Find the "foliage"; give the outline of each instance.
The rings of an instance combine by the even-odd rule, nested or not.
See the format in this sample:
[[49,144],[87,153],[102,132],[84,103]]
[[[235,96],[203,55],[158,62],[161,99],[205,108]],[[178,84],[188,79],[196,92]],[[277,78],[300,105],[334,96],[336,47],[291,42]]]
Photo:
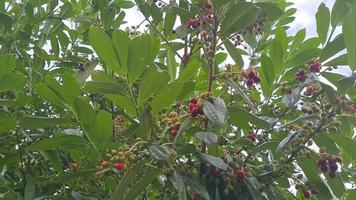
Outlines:
[[[356,141],[354,137],[356,120],[356,100],[355,73],[350,76],[334,73],[338,66],[346,66],[355,72],[356,67],[356,2],[352,0],[336,0],[332,9],[321,3],[315,16],[317,37],[306,38],[306,29],[299,30],[294,36],[286,34],[296,11],[292,3],[281,0],[262,1],[226,0],[174,0],[167,3],[160,0],[81,0],[77,1],[39,0],[12,1],[0,0],[0,199],[188,199],[303,199],[312,196],[316,199],[355,199],[355,164]],[[137,7],[145,19],[141,24],[127,27],[126,9]],[[333,34],[340,26],[343,31],[338,35]]]

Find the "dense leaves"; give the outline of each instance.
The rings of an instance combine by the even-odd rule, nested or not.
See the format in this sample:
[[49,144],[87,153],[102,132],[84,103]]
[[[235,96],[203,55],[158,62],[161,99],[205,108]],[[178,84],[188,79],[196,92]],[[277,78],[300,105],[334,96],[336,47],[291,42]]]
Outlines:
[[[355,199],[355,180],[356,74],[356,5],[354,0],[337,0],[330,8],[321,2],[315,15],[317,37],[309,37],[310,30],[302,29],[294,33],[294,27],[290,27],[297,11],[293,6],[293,1],[174,0],[170,1],[157,0],[102,0],[56,1],[42,0],[12,1],[6,0],[0,2],[0,199],[180,199],[207,199],[211,200],[240,199],[252,200],[269,199]],[[138,12],[133,17],[143,17],[141,22],[132,24],[133,10]]]

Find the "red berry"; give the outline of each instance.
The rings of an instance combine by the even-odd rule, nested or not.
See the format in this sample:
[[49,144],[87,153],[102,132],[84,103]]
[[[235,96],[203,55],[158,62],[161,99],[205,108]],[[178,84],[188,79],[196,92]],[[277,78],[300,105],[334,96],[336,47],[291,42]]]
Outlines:
[[353,105],[351,108],[351,113],[355,114],[356,112],[356,105]]
[[197,116],[200,112],[200,109],[198,107],[194,107],[191,112],[191,113],[193,117]]
[[115,163],[114,167],[118,170],[123,170],[125,166],[124,163],[118,162],[119,163]]
[[177,130],[176,129],[172,129],[170,132],[170,133],[172,137],[176,137],[177,133]]
[[303,194],[305,198],[309,198],[310,196],[310,192],[305,190],[304,189]]
[[312,72],[320,72],[321,64],[319,59],[313,59],[313,60],[309,62],[309,71]]
[[245,179],[245,172],[242,170],[237,170],[236,172],[236,176],[237,180],[242,181]]
[[109,162],[107,161],[103,161],[101,165],[102,168],[108,168],[109,164]]
[[313,94],[315,90],[314,86],[310,85],[306,88],[306,90],[305,95],[309,96]]
[[313,187],[310,191],[311,193],[315,195],[319,194],[319,190],[317,188]]
[[321,164],[320,169],[322,172],[327,172],[328,171],[328,167],[326,165],[322,165]]
[[190,99],[190,103],[196,104],[198,102],[196,98],[194,98],[194,97]]

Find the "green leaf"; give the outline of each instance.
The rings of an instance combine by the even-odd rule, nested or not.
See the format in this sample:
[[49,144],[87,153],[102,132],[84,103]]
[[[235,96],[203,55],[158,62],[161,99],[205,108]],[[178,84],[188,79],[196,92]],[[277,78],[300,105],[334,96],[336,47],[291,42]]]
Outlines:
[[176,79],[177,69],[177,64],[175,59],[175,55],[172,49],[170,48],[168,48],[167,51],[167,64],[168,72],[170,77],[170,81],[174,81]]
[[271,88],[273,84],[275,79],[275,75],[274,68],[273,64],[271,60],[266,54],[262,54],[261,59],[261,70],[263,74],[263,75],[267,82],[269,87],[268,89],[268,93],[272,92],[271,91]]
[[115,200],[119,200],[124,199],[124,197],[126,193],[129,188],[130,184],[131,184],[138,179],[133,178],[135,177],[143,171],[145,167],[147,162],[150,161],[147,159],[145,159],[134,165],[134,167],[128,170],[121,179],[113,194],[110,199]]
[[205,100],[203,103],[203,111],[205,115],[211,122],[221,125],[223,125],[226,119],[227,113],[225,112],[227,112],[224,100],[220,98],[216,98],[214,101],[214,103],[212,103],[209,101]]
[[233,45],[229,40],[227,40],[224,43],[224,47],[225,45],[226,49],[231,57],[235,62],[238,66],[242,67],[244,66],[244,62],[242,58],[241,53],[238,48]]
[[281,46],[283,52],[286,52],[288,47],[288,40],[287,36],[286,31],[283,27],[278,27],[275,31],[275,40],[278,40]]
[[73,75],[67,72],[65,72],[62,77],[63,87],[63,89],[68,96],[68,100],[71,105],[73,105],[75,100],[79,95],[80,97],[81,92],[80,91],[80,87]]
[[308,49],[299,53],[289,60],[287,64],[289,67],[293,67],[303,65],[307,63],[309,61],[314,58],[319,57],[320,51],[321,53],[320,49],[312,48],[313,49]]
[[186,185],[189,187],[202,197],[207,200],[210,200],[210,197],[208,192],[205,187],[198,182],[194,179],[186,177],[183,177],[183,179]]
[[320,192],[318,195],[318,198],[323,199],[332,199],[332,197],[328,188],[325,183],[321,178],[320,175],[320,171],[317,167],[315,163],[314,159],[306,158],[301,158],[298,160],[298,164],[303,171],[309,182],[313,184]]
[[154,159],[159,160],[168,160],[170,157],[171,153],[167,147],[165,146],[150,146],[148,149],[150,154]]
[[334,40],[326,44],[326,45],[321,52],[320,59],[322,62],[329,59],[330,58],[336,54],[344,49],[345,49],[345,44],[343,34],[338,34],[340,35],[336,36]]
[[252,199],[253,200],[259,200],[263,199],[260,190],[261,192],[261,187],[258,181],[255,177],[246,177],[244,181],[245,185],[246,185],[250,195],[251,195]]
[[35,191],[36,189],[35,182],[34,182],[32,174],[28,173],[26,173],[25,176],[25,182],[26,184],[24,192],[24,200],[31,200],[35,199]]
[[183,89],[184,84],[188,82],[179,81],[175,81],[170,83],[163,88],[158,95],[153,98],[151,102],[151,106],[154,113],[157,113],[166,107],[172,104],[176,100],[177,100],[180,94]]
[[201,153],[199,153],[199,156],[201,160],[210,164],[217,168],[218,168],[225,171],[227,170],[228,166],[222,159],[217,157]]
[[317,32],[320,39],[320,41],[322,44],[326,42],[327,37],[330,24],[330,12],[327,6],[323,3],[321,3],[316,14]]
[[88,146],[84,138],[78,136],[70,135],[58,135],[60,136],[55,136],[51,138],[47,139],[40,140],[39,142],[33,143],[25,147],[26,151],[43,151],[52,150],[64,147],[70,149],[76,149],[81,150],[79,149],[84,149]]
[[0,92],[6,91],[7,90],[11,90],[21,86],[25,82],[26,78],[25,78],[24,74],[20,73],[6,73],[0,75]]
[[347,54],[343,54],[345,55],[342,55],[331,60],[324,64],[326,66],[333,66],[348,65],[348,58]]
[[355,21],[356,17],[356,5],[352,5],[354,6],[350,6],[349,9],[348,13],[345,18],[345,20],[343,24],[343,31],[344,39],[347,51],[348,59],[350,68],[354,70],[356,69],[356,37],[355,39],[356,31],[356,25]]
[[37,92],[39,96],[46,99],[50,102],[58,106],[63,107],[64,107],[64,105],[60,96],[52,89],[45,84],[40,83],[35,86]]
[[187,200],[187,193],[185,184],[183,179],[181,175],[176,171],[172,174],[174,175],[171,177],[174,187],[177,189],[178,193],[178,199],[181,200]]
[[116,83],[112,82],[98,81],[88,81],[90,82],[86,82],[83,88],[84,91],[88,93],[99,94],[115,94],[126,95],[127,93],[126,89],[120,85]]
[[144,70],[148,63],[148,59],[149,59],[151,51],[151,39],[150,35],[146,34],[146,35],[139,36],[131,40],[129,47],[128,56],[128,77],[130,84],[133,84],[136,80],[141,74]]
[[132,187],[130,191],[127,194],[124,199],[127,200],[133,200],[137,199],[138,196],[143,193],[144,189],[149,186],[150,183],[157,179],[162,170],[163,169],[160,169],[148,166],[149,167],[145,167],[150,169],[146,169],[144,174],[141,176],[144,177],[143,180],[140,181],[139,184],[135,185],[135,187]]
[[156,94],[167,84],[169,80],[169,76],[167,72],[165,71],[161,71],[161,72],[156,69],[156,67],[149,67],[151,68],[147,69],[143,76],[142,82],[141,82],[138,94],[138,104],[141,105],[150,97]]
[[111,39],[104,31],[99,28],[94,26],[90,26],[89,31],[89,41],[96,53],[104,63],[107,67],[113,70],[120,75],[124,74],[123,73],[123,69],[120,65],[119,61],[115,53],[115,51],[113,43]]
[[195,137],[198,139],[202,140],[208,144],[217,143],[218,141],[218,137],[215,133],[209,132],[197,132],[196,134],[195,132]]
[[276,3],[264,2],[259,2],[255,4],[257,6],[262,9],[261,10],[260,16],[266,15],[268,19],[268,20],[273,21],[281,17],[284,13],[284,11],[280,9]]
[[140,132],[138,136],[147,141],[148,140],[151,138],[152,131],[153,127],[152,126],[153,122],[153,118],[150,106],[147,104],[145,104],[145,105],[142,112],[139,120],[140,122]]
[[16,60],[14,56],[12,55],[0,55],[0,76],[1,74],[10,73],[15,69],[16,65]]
[[343,135],[339,134],[328,134],[327,137],[333,141],[345,151],[352,159],[356,160],[356,154],[354,153],[356,150],[356,141],[355,139],[349,138]]
[[335,83],[334,84],[337,88],[337,93],[340,95],[345,95],[350,89],[355,88],[356,74],[353,74],[353,75],[349,77],[345,77],[340,79]]
[[0,133],[3,133],[8,132],[14,129],[16,125],[16,117],[14,116],[4,116],[0,115]]
[[348,3],[352,3],[353,0],[336,0],[331,13],[331,24],[334,28],[335,27],[341,24],[342,22],[343,21],[348,9],[347,6]]
[[253,114],[241,108],[237,107],[228,107],[229,117],[229,121],[230,123],[239,127],[246,130],[250,130],[251,129],[249,123],[256,125],[256,126],[261,128],[268,129],[270,128],[270,126],[268,122],[259,118]]
[[283,49],[281,43],[277,40],[275,39],[271,41],[269,49],[270,53],[270,57],[273,64],[274,71],[276,76],[279,76],[283,69],[284,69],[284,65],[283,60],[284,54]]
[[259,15],[260,11],[257,6],[252,3],[246,2],[242,3],[239,3],[229,9],[224,18],[222,21],[221,26],[220,34],[222,37],[226,37],[230,35],[230,34],[234,32],[238,32],[243,29],[247,27],[256,21]]
[[297,49],[300,45],[304,41],[306,33],[306,29],[302,29],[298,31],[294,37],[293,41],[291,45],[290,51],[293,52]]
[[123,69],[123,73],[127,73],[128,54],[128,52],[130,41],[129,37],[128,37],[126,32],[121,30],[114,30],[112,36],[112,40],[116,53],[118,56],[120,62]]
[[176,23],[177,13],[172,9],[171,9],[167,11],[165,16],[164,23],[164,34],[167,36],[173,33],[172,32],[172,31],[174,27],[175,21]]
[[112,114],[106,111],[101,110],[96,114],[94,123],[92,128],[89,129],[88,135],[91,140],[97,147],[101,147],[105,141],[109,139],[112,135],[113,131],[113,127]]
[[75,102],[74,106],[77,117],[80,122],[82,128],[84,129],[86,133],[90,133],[89,132],[95,123],[95,120],[96,114],[93,108],[89,103],[88,101],[81,97],[78,97]]
[[26,129],[32,129],[43,128],[54,127],[58,125],[64,124],[69,122],[68,120],[61,118],[49,118],[45,117],[29,116],[24,116],[20,118],[19,123],[20,127]]

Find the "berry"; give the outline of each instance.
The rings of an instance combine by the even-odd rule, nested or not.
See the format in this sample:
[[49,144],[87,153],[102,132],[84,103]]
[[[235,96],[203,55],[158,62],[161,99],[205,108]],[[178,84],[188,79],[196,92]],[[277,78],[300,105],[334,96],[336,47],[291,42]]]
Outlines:
[[236,176],[237,180],[242,181],[245,179],[245,172],[242,170],[237,170],[236,172]]
[[123,170],[125,166],[124,163],[118,162],[119,163],[115,163],[114,167],[118,170]]
[[254,143],[256,140],[256,135],[257,137],[256,133],[251,133],[249,136],[249,137]]
[[260,81],[260,77],[256,75],[256,76],[253,77],[254,84],[255,83],[259,83]]
[[305,198],[309,198],[310,196],[310,192],[306,190],[305,191],[304,189],[303,194]]
[[306,90],[305,95],[309,96],[313,94],[315,90],[314,86],[310,85],[306,88]]
[[257,74],[253,71],[250,71],[248,74],[248,78],[251,79],[253,79],[256,75]]
[[200,34],[200,36],[202,39],[207,37],[207,32],[206,31],[202,31]]
[[170,132],[170,133],[172,137],[176,137],[177,133],[177,130],[176,129],[172,129]]
[[195,117],[199,114],[200,114],[200,109],[198,107],[194,107],[191,112],[192,116]]
[[329,164],[329,168],[331,172],[336,172],[338,168],[338,165],[336,164]]
[[317,188],[313,187],[310,191],[313,195],[315,195],[319,194],[319,190]]
[[246,83],[246,84],[248,87],[252,87],[254,83],[252,79],[248,79]]
[[196,98],[194,98],[194,97],[190,99],[190,103],[196,104],[198,102]]
[[321,166],[320,165],[320,170],[323,172],[327,172],[328,171],[328,167],[325,165]]
[[109,164],[109,162],[107,161],[103,161],[101,165],[102,168],[108,168]]
[[320,72],[321,64],[319,59],[314,59],[310,61],[309,64],[309,71],[311,72],[315,72],[313,73],[317,72]]
[[356,105],[353,105],[351,109],[351,113],[355,114],[356,112]]
[[189,103],[188,106],[189,106],[189,110],[192,111],[193,108],[196,107],[196,104],[192,103]]
[[305,71],[303,69],[299,69],[297,73],[296,74],[296,79],[300,81],[304,81],[306,79],[305,75]]
[[220,174],[219,170],[214,167],[210,168],[210,174],[214,177],[218,177]]

